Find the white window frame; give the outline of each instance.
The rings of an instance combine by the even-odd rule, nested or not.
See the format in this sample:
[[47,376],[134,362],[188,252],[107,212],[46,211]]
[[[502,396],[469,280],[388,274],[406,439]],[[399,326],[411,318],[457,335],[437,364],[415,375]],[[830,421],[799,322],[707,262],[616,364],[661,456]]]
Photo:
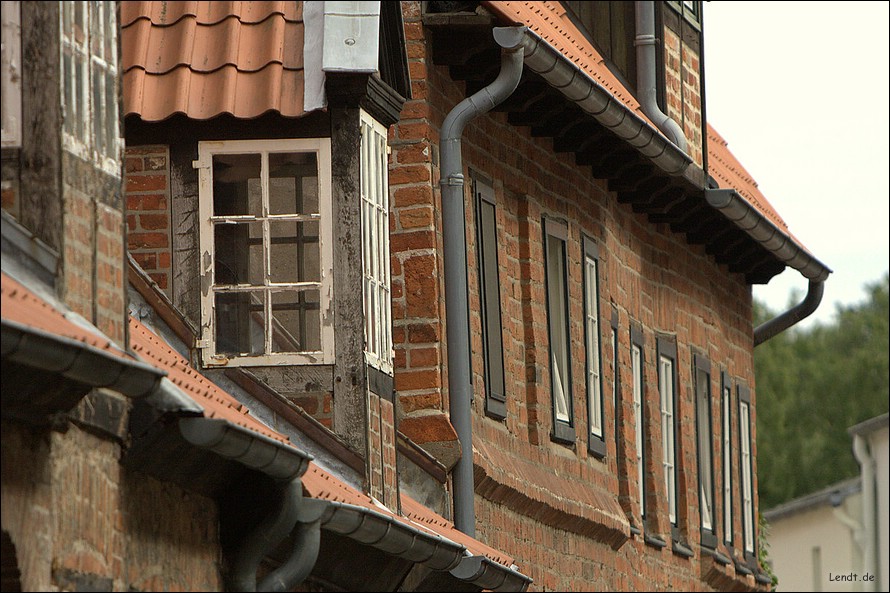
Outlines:
[[732,468],[731,445],[731,382],[724,370],[722,382],[722,465],[723,491],[724,541],[731,545],[733,541]]
[[715,508],[714,499],[713,460],[713,444],[711,424],[711,380],[710,363],[705,357],[693,353],[693,372],[695,384],[697,446],[698,462],[699,504],[702,538],[702,544],[711,547],[716,546],[716,538],[712,537],[716,531],[714,512]]
[[598,248],[595,242],[585,236],[583,241],[584,257],[583,285],[584,291],[585,341],[589,430],[590,447],[593,452],[604,455],[605,449],[604,414],[601,379],[601,355],[600,340],[598,263]]
[[665,492],[667,497],[669,516],[672,525],[677,526],[677,507],[676,492],[677,470],[676,464],[675,397],[675,359],[658,352],[658,371],[662,436],[662,463],[664,478]]
[[391,284],[389,230],[389,201],[387,129],[363,110],[360,112],[361,132],[361,174],[363,269],[363,297],[365,326],[365,355],[367,363],[385,373],[393,374],[393,355],[391,305]]
[[754,522],[752,464],[751,443],[750,400],[743,395],[744,392],[740,385],[739,390],[740,459],[740,470],[742,482],[742,507],[744,551],[752,556],[756,550],[754,540],[755,533]]
[[2,49],[0,49],[0,60],[2,60],[2,93],[0,93],[0,121],[2,121],[2,147],[20,147],[22,142],[22,127],[21,114],[22,110],[21,97],[22,90],[21,85],[22,70],[21,55],[21,32],[20,1],[5,1],[0,4],[0,12],[2,23]]
[[[200,270],[202,285],[201,308],[202,336],[198,343],[205,366],[255,366],[293,364],[332,364],[334,359],[334,331],[332,322],[333,304],[331,181],[331,138],[302,138],[296,139],[217,141],[198,142],[199,159],[192,164],[199,170],[199,218]],[[264,212],[268,212],[268,154],[284,152],[315,152],[318,171],[318,192],[319,212],[315,215],[303,215],[298,219],[319,220],[320,281],[288,284],[272,283],[266,270],[262,291],[271,293],[278,289],[314,288],[319,290],[320,300],[319,312],[320,316],[321,350],[310,352],[291,352],[233,356],[216,353],[214,304],[217,291],[214,281],[215,256],[214,223],[229,218],[237,218],[243,222],[250,217],[219,217],[213,215],[213,194],[212,161],[214,154],[260,154]],[[264,223],[276,220],[292,220],[296,217],[262,216]],[[266,298],[264,317],[271,326],[270,306]],[[268,243],[264,243],[264,261],[268,261]]]
[[[62,95],[63,113],[63,146],[70,152],[99,165],[102,170],[114,176],[120,176],[120,156],[121,144],[118,100],[119,88],[117,54],[117,15],[115,1],[94,1],[87,2],[62,1],[60,8],[60,60],[64,90]],[[78,39],[73,28],[78,14],[83,25],[83,37]],[[102,50],[99,54],[93,51],[95,43]],[[71,62],[66,61],[66,56],[70,56]]]
[[632,380],[634,425],[637,473],[638,500],[640,505],[641,515],[645,517],[644,463],[643,413],[643,359],[642,346],[632,342],[631,347],[631,362]]

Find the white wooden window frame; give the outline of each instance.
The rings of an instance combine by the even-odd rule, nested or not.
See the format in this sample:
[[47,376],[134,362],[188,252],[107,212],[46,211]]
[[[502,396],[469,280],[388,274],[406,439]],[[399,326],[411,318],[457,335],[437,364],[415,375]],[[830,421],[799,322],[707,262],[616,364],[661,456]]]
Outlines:
[[361,132],[361,173],[363,268],[363,300],[365,324],[365,355],[367,363],[385,373],[391,374],[393,370],[393,357],[391,303],[391,284],[389,230],[389,198],[387,129],[363,110],[360,112]]
[[547,295],[548,333],[550,341],[551,387],[554,426],[552,435],[555,439],[565,441],[574,440],[573,406],[571,368],[571,347],[569,315],[568,225],[564,222],[549,218],[544,218],[544,237],[545,275]]
[[740,446],[740,470],[742,481],[742,508],[744,549],[747,554],[755,554],[754,532],[753,485],[752,472],[750,403],[740,398],[739,404]]
[[[118,102],[117,27],[115,2],[107,1],[74,2],[63,1],[60,8],[60,60],[64,90],[62,97],[64,119],[63,130],[63,146],[70,152],[97,164],[106,172],[120,177],[120,149],[121,145]],[[79,19],[82,24],[82,36],[76,35],[75,24]],[[100,51],[95,53],[96,45]]]
[[591,438],[605,442],[603,402],[601,383],[601,363],[598,271],[599,267],[597,246],[593,241],[585,237],[584,242],[584,272],[583,276],[584,292],[585,339],[588,404],[589,410],[589,430]]
[[21,19],[20,15],[21,1],[4,1],[0,6],[2,17],[2,49],[0,49],[0,58],[2,62],[2,93],[0,93],[0,120],[2,120],[2,147],[20,147],[22,142],[21,99],[21,78],[22,74],[21,53]]
[[659,354],[659,388],[661,408],[662,446],[663,457],[662,463],[669,515],[672,525],[677,525],[676,484],[676,473],[674,388],[674,360],[666,356]]
[[634,422],[635,448],[637,471],[637,478],[638,498],[642,515],[645,516],[644,464],[643,414],[643,357],[641,344],[631,343],[631,360]]
[[[198,142],[199,159],[192,164],[199,170],[199,217],[200,271],[202,285],[201,308],[202,336],[198,343],[205,366],[260,366],[294,364],[333,364],[334,356],[333,300],[331,193],[331,138],[303,138],[295,139],[220,141]],[[319,212],[315,215],[300,215],[299,220],[318,220],[319,227],[320,282],[271,283],[267,269],[262,290],[314,288],[319,290],[321,345],[321,351],[268,353],[261,355],[225,355],[216,353],[214,303],[216,294],[225,289],[217,289],[214,281],[215,265],[214,223],[233,217],[244,223],[247,217],[213,216],[213,201],[212,158],[219,154],[261,154],[261,177],[264,213],[268,213],[268,157],[270,153],[291,153],[296,152],[315,153],[318,170],[318,194]],[[266,215],[265,220],[294,220],[297,218]],[[264,241],[264,261],[268,261],[269,244]],[[266,309],[264,319],[272,320],[271,312]],[[268,298],[264,306],[269,309]]]
[[698,468],[700,518],[702,530],[713,534],[716,530],[714,512],[715,508],[714,499],[713,468],[713,445],[711,425],[711,382],[710,363],[701,355],[693,354],[694,365],[693,369],[695,385]]

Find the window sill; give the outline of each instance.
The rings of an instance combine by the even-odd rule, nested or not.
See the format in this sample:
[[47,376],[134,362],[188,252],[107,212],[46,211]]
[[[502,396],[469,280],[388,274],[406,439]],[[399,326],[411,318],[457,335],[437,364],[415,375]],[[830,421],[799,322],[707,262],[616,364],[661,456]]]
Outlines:
[[650,535],[645,535],[644,540],[645,544],[660,550],[666,546],[665,540],[659,537]]
[[555,422],[553,428],[553,430],[550,436],[552,441],[568,445],[575,445],[575,432],[573,426],[566,424],[567,423]]
[[678,541],[674,540],[672,543],[672,552],[676,555],[685,558],[692,558],[694,554],[693,550],[682,543]]

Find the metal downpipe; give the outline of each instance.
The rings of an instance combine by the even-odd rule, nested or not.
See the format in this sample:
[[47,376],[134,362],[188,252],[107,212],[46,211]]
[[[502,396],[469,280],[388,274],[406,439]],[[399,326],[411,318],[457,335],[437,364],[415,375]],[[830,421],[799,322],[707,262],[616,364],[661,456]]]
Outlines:
[[[866,439],[860,434],[853,434],[853,448],[854,456],[861,467],[862,516],[861,521],[863,532],[862,550],[863,560],[862,571],[867,574],[875,575],[877,569],[876,546],[876,530],[877,520],[875,516],[875,460],[870,451]],[[869,591],[878,591],[876,580],[870,583],[866,584],[864,590]]]
[[643,112],[684,154],[687,150],[687,145],[684,133],[680,125],[661,110],[657,103],[656,64],[655,6],[653,1],[635,1],[636,36],[634,43],[636,47],[637,63],[637,97]]
[[296,478],[281,489],[281,500],[277,502],[277,507],[246,536],[235,556],[232,569],[227,582],[227,590],[252,592],[257,590],[257,572],[261,562],[268,552],[291,532],[298,520],[300,499],[302,499],[302,483],[300,478]]
[[295,503],[298,508],[298,516],[297,523],[293,531],[294,541],[291,554],[283,564],[264,578],[259,585],[259,591],[274,591],[278,592],[289,591],[304,581],[309,575],[314,567],[317,560],[320,546],[321,518],[327,507],[327,502],[314,499],[305,499],[300,492],[299,499]]
[[456,105],[446,116],[441,130],[440,151],[441,156],[440,183],[442,200],[446,325],[446,330],[450,418],[460,441],[461,456],[453,470],[454,523],[457,529],[471,536],[475,536],[475,528],[471,405],[472,395],[466,253],[465,204],[463,166],[461,152],[461,136],[465,126],[472,118],[487,112],[511,95],[518,85],[523,71],[523,54],[521,47],[526,26],[497,28],[492,31],[495,39],[502,49],[501,69],[496,79],[489,85]]
[[821,302],[824,291],[824,281],[818,280],[810,280],[807,294],[799,304],[772,319],[765,322],[754,329],[754,348],[801,321],[814,312]]

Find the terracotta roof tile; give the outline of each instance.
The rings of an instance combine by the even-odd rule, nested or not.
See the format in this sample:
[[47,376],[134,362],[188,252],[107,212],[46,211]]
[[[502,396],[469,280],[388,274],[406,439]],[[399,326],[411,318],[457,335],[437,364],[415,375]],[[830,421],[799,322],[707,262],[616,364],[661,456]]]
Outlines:
[[168,372],[168,379],[205,409],[205,417],[222,419],[289,446],[293,446],[286,436],[270,428],[251,415],[247,409],[231,395],[217,386],[192,367],[187,360],[169,346],[165,341],[136,319],[131,317],[130,322],[131,348],[145,361]]
[[63,312],[8,275],[4,271],[0,285],[0,306],[2,306],[2,318],[22,325],[81,342],[89,346],[124,359],[132,361],[136,360],[108,338],[100,334],[96,328],[91,329],[71,321]]
[[[510,22],[526,25],[588,74],[634,111],[641,118],[651,122],[642,112],[639,104],[633,96],[611,72],[598,52],[566,15],[565,8],[558,2],[548,1],[540,2],[492,1],[482,2],[493,13]],[[787,231],[787,225],[757,187],[756,183],[730,152],[724,139],[709,125],[708,130],[709,173],[717,179],[721,187],[735,189],[763,214],[781,229]]]
[[178,113],[200,121],[226,113],[242,118],[256,117],[268,111],[277,111],[290,118],[303,115],[303,37],[302,2],[125,2],[122,7],[122,59],[125,115],[135,114],[147,121],[160,121]]

